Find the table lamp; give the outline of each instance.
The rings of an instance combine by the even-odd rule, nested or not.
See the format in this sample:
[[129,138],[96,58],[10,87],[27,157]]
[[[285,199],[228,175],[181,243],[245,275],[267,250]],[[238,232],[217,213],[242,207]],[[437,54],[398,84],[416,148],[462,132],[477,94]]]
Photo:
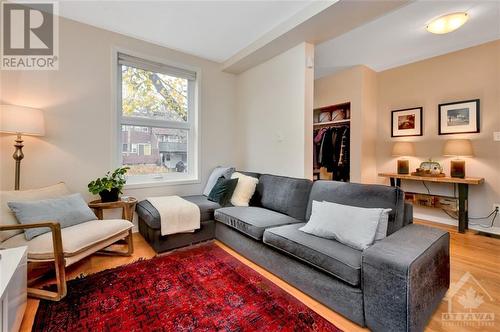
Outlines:
[[20,164],[24,156],[22,151],[23,145],[22,135],[42,136],[45,134],[43,112],[40,110],[22,106],[8,105],[0,105],[0,132],[17,135],[13,157],[16,163],[15,172],[15,190],[19,190],[20,182]]
[[451,160],[450,165],[450,173],[451,177],[460,178],[465,178],[465,160],[460,160],[459,157],[471,157],[474,155],[472,145],[470,140],[466,139],[457,139],[453,140],[446,140],[443,150],[443,155],[446,156],[456,157],[458,159]]
[[[415,150],[413,142],[395,142],[393,146],[392,155],[398,157],[406,157],[415,156]],[[409,163],[409,159],[397,159],[397,174],[410,174]]]

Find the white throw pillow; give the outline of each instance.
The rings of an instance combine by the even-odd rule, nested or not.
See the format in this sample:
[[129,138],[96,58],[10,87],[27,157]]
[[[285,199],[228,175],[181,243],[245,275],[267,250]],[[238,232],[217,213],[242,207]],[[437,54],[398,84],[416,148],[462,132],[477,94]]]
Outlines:
[[[391,209],[383,209],[378,225],[375,237],[375,241],[378,241],[384,239],[387,235],[387,231],[388,225],[389,213],[393,210]],[[321,202],[325,202],[329,203],[327,201],[323,201]]]
[[334,239],[342,243],[359,250],[363,250],[372,245],[375,239],[380,220],[385,209],[379,208],[364,208],[333,203],[313,201],[311,217],[306,225],[299,229],[304,232],[321,237],[330,239]]
[[231,179],[238,178],[238,182],[231,199],[231,204],[235,206],[249,206],[250,200],[255,192],[259,179],[236,172],[231,175]]
[[[19,224],[14,214],[7,205],[7,202],[12,201],[31,201],[54,198],[55,198],[71,194],[65,184],[61,182],[55,185],[50,186],[37,189],[10,191],[0,191],[0,225],[14,225]],[[0,232],[0,243],[15,235],[24,232],[21,230],[16,230],[12,231],[6,231]]]

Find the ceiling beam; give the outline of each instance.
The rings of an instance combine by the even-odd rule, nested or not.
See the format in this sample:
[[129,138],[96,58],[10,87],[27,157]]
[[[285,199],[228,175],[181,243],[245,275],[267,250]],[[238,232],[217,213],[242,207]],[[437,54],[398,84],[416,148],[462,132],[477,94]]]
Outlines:
[[231,57],[222,64],[222,70],[231,73],[238,74],[267,60],[289,49],[302,42],[317,44],[336,37],[353,29],[412,2],[412,0],[383,0],[379,1],[367,0],[339,0],[335,1],[316,1],[273,29],[257,40]]

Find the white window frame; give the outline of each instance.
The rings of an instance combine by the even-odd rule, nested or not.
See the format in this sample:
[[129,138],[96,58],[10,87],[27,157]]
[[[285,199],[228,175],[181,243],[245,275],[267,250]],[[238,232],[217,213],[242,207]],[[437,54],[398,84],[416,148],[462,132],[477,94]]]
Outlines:
[[[127,182],[125,189],[145,188],[159,186],[200,183],[199,173],[200,167],[200,148],[199,117],[201,69],[167,61],[127,50],[113,48],[112,65],[114,74],[113,89],[115,95],[116,125],[116,135],[114,135],[116,156],[115,161],[116,166],[120,168],[123,164],[122,160],[122,132],[121,126],[126,125],[152,127],[175,129],[183,129],[188,131],[188,141],[187,154],[188,172],[184,173],[164,173],[156,174],[127,176]],[[180,72],[187,71],[194,73],[196,78],[193,80],[188,80],[188,122],[172,121],[124,116],[122,114],[122,83],[121,64],[118,62],[120,53],[143,61],[136,67],[142,69],[165,74],[172,76],[177,76],[176,71]],[[144,66],[144,62],[153,64],[154,70],[148,69]]]

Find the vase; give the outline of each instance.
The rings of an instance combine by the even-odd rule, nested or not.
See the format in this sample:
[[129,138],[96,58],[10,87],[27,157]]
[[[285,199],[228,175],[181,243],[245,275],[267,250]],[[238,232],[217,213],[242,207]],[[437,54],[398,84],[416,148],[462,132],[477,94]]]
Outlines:
[[119,200],[119,189],[117,188],[113,188],[110,190],[104,190],[100,192],[99,193],[99,194],[101,198],[101,202],[114,202]]

